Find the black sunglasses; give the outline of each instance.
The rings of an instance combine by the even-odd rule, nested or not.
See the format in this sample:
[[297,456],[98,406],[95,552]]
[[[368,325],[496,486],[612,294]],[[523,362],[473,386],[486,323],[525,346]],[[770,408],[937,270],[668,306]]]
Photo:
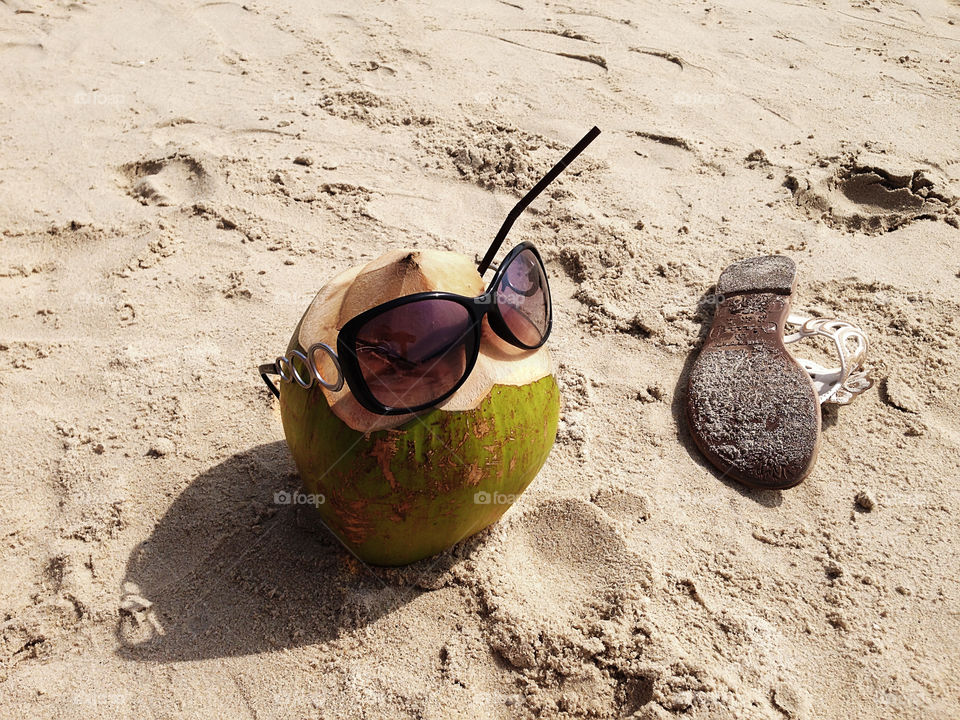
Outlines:
[[[346,382],[360,405],[375,414],[392,415],[412,413],[437,405],[453,395],[466,381],[478,360],[483,320],[487,316],[491,330],[508,343],[523,349],[537,349],[547,341],[552,325],[552,307],[547,274],[540,255],[532,244],[525,242],[513,248],[498,268],[485,293],[473,298],[446,292],[423,292],[401,297],[373,307],[348,321],[338,332],[336,353],[325,343],[316,343],[304,352],[296,349],[272,363],[259,366],[260,375],[273,394],[279,398],[279,390],[268,375],[279,375],[282,380],[308,388],[314,381],[335,392]],[[481,277],[489,267],[517,217],[601,132],[595,126],[523,197],[511,211],[478,267]],[[336,371],[336,381],[326,380],[319,369],[323,365]]]

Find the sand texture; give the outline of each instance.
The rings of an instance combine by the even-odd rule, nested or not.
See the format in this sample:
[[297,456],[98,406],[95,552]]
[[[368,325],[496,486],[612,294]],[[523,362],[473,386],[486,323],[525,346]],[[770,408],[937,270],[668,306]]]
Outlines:
[[[954,718],[960,716],[960,348],[960,5],[942,0],[671,2],[480,0],[476,2],[245,2],[0,0],[0,628],[0,717],[7,718],[744,718]],[[274,401],[254,369],[282,352],[311,297],[331,277],[397,247],[439,248],[479,257],[518,197],[595,123],[604,132],[519,221],[506,245],[530,239],[547,262],[556,310],[551,344],[563,401],[558,443],[532,486],[493,528],[439,556],[404,569],[372,570],[355,562],[303,507],[274,504],[275,493],[299,487]],[[818,464],[802,485],[787,491],[750,491],[711,469],[685,429],[683,397],[691,364],[711,324],[718,274],[736,259],[783,254],[798,264],[793,312],[851,319],[868,331],[877,386],[849,406],[824,410]],[[790,350],[826,363],[828,346],[809,341]]]

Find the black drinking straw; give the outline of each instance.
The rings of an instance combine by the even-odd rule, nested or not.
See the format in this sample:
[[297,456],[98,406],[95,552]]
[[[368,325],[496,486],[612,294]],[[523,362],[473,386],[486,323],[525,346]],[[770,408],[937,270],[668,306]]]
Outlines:
[[487,252],[479,264],[478,269],[481,276],[485,273],[517,218],[542,191],[579,155],[601,132],[595,125],[515,206],[508,215]]

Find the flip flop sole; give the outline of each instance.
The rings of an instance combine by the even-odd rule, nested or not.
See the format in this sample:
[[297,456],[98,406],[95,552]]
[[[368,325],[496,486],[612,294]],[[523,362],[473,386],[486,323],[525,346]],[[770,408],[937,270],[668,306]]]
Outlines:
[[722,272],[716,288],[720,299],[708,337],[690,372],[686,408],[690,431],[699,449],[722,473],[750,486],[772,489],[785,489],[800,483],[812,469],[818,453],[821,424],[819,401],[809,376],[787,351],[783,341],[785,323],[796,282],[796,267],[791,259],[780,256],[764,256],[735,263]]

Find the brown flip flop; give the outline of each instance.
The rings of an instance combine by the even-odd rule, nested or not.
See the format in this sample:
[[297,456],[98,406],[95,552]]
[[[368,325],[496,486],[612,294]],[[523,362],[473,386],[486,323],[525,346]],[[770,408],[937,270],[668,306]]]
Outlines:
[[787,257],[773,255],[747,259],[732,264],[721,273],[716,289],[718,302],[712,327],[690,372],[686,408],[691,434],[703,454],[723,473],[749,486],[781,490],[798,484],[812,471],[818,451],[821,427],[820,400],[810,376],[784,347],[784,331],[796,282],[796,264]]

